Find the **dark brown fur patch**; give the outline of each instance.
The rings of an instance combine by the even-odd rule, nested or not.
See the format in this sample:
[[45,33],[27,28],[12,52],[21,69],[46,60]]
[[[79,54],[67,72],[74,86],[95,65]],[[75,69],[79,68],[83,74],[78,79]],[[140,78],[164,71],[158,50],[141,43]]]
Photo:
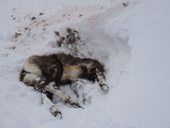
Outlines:
[[47,81],[55,81],[56,85],[59,85],[61,81],[61,77],[63,72],[63,66],[60,60],[59,60],[57,55],[55,54],[51,54],[53,55],[36,56],[34,60],[33,60],[35,64],[39,67],[42,72],[42,75],[47,78]]
[[[98,71],[102,73],[102,74],[105,72],[104,67],[100,62],[94,59],[87,58],[83,58],[75,57],[69,54],[59,53],[57,54],[46,55],[40,56],[32,56],[31,59],[32,63],[36,64],[38,66],[42,73],[42,77],[46,79],[48,83],[49,82],[55,82],[57,86],[59,86],[63,84],[70,84],[73,82],[72,79],[67,78],[67,77],[64,79],[62,79],[65,72],[68,72],[69,75],[71,75],[72,69],[77,71],[80,72],[77,76],[77,81],[79,78],[83,78],[95,82],[93,81],[97,80],[97,76],[96,72]],[[25,72],[23,69],[20,74],[20,79],[22,82],[25,74]],[[68,70],[69,71],[64,71],[64,69]],[[70,74],[69,73],[70,71]]]
[[91,69],[92,68],[94,68],[94,67],[98,69],[99,71],[104,72],[105,72],[104,67],[99,61],[94,59],[88,58],[83,58],[75,57],[69,54],[59,53],[60,54],[56,54],[58,55],[58,59],[60,60],[62,64],[66,65],[70,64],[68,65],[83,65],[81,66],[85,65],[85,66],[91,63],[92,65]]

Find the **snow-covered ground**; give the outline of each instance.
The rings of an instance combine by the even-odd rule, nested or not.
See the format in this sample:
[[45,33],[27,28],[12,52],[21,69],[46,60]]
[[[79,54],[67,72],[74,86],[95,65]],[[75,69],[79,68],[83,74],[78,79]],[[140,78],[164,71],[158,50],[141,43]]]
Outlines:
[[[170,78],[170,35],[170,18],[168,14],[170,10],[169,6],[170,2],[167,0],[108,0],[69,0],[40,0],[36,1],[32,0],[0,0],[0,14],[1,18],[0,23],[0,96],[0,128],[48,128],[56,127],[61,128],[128,128],[170,128]],[[53,117],[49,112],[49,104],[40,105],[40,94],[36,92],[31,88],[27,87],[17,79],[22,66],[27,57],[34,54],[44,54],[55,53],[60,51],[69,52],[64,48],[57,48],[55,44],[56,38],[53,32],[58,30],[64,34],[65,27],[71,27],[77,29],[80,33],[81,38],[83,43],[79,47],[80,52],[85,56],[98,59],[106,65],[107,75],[107,81],[111,91],[107,94],[103,94],[97,84],[88,83],[86,88],[87,96],[91,99],[91,103],[84,105],[85,110],[70,108],[60,103],[58,105],[63,114],[63,119],[60,120]],[[17,38],[16,33],[22,33]],[[121,5],[123,3],[127,4],[128,6]]]

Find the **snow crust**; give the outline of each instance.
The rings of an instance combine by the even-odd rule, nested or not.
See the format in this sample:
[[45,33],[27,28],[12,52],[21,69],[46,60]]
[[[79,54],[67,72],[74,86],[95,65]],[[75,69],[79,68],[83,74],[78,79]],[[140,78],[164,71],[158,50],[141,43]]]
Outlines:
[[[167,0],[158,1],[152,0],[87,0],[61,0],[36,0],[38,1],[30,0],[0,0],[0,14],[1,18],[0,23],[0,88],[0,128],[48,128],[52,128],[56,127],[61,128],[124,128],[166,128],[170,127],[170,92],[170,66],[170,46],[169,42],[170,38],[170,19],[168,15],[170,2]],[[107,72],[107,81],[111,91],[107,94],[103,94],[97,84],[86,83],[85,91],[89,99],[89,103],[83,106],[85,110],[79,109],[69,108],[61,103],[57,104],[63,114],[63,119],[59,120],[55,118],[50,114],[49,109],[50,103],[40,104],[40,94],[36,92],[31,88],[27,87],[18,80],[19,73],[25,60],[31,55],[38,54],[40,55],[61,52],[70,52],[64,48],[57,48],[55,45],[56,38],[53,31],[60,31],[63,35],[66,27],[74,28],[79,31],[83,43],[78,47],[84,56],[98,59],[105,64]],[[68,88],[63,88],[63,90],[71,94]],[[16,33],[22,34],[15,38]],[[125,7],[122,3],[129,5]],[[36,21],[31,19],[35,17]]]

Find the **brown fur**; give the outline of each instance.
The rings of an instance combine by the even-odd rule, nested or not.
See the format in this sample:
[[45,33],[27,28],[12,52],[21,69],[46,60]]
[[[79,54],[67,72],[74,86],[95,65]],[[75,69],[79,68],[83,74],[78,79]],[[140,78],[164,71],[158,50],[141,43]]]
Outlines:
[[[30,86],[32,86],[40,91],[42,91],[43,88],[51,82],[55,82],[55,85],[58,87],[62,85],[69,84],[70,84],[76,81],[81,78],[89,80],[95,82],[96,80],[99,84],[101,88],[105,84],[98,79],[101,78],[105,80],[104,71],[105,73],[104,67],[100,62],[94,59],[87,58],[83,58],[75,57],[69,54],[59,53],[57,54],[48,55],[38,56],[33,56],[28,59],[29,64],[33,64],[36,65],[41,72],[37,74],[36,73],[36,72],[23,69],[20,74],[20,80],[22,81],[26,84]],[[24,82],[24,79],[25,75],[29,73],[35,75],[39,75],[40,79],[41,80],[36,81],[36,80],[29,82]],[[52,99],[52,95],[50,92],[46,92],[48,97],[51,99]],[[100,77],[98,77],[98,74],[100,74]]]

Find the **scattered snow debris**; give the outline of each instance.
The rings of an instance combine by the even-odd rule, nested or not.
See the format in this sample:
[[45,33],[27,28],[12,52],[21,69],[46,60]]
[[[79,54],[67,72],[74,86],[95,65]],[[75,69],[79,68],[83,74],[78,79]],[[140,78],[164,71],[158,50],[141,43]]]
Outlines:
[[13,46],[9,47],[10,50],[14,50],[16,47],[17,46]]
[[21,33],[17,32],[16,31],[14,37],[17,38],[22,35]]
[[42,13],[39,13],[40,16],[44,14],[45,13],[40,12]]
[[82,17],[84,15],[80,14],[79,17]]
[[123,6],[126,7],[130,4],[127,2],[126,3],[122,3]]
[[32,21],[36,19],[36,17],[32,17],[31,19]]
[[60,35],[58,31],[54,31],[55,34],[57,38],[57,46],[60,47],[66,48],[70,53],[71,54],[75,56],[77,56],[79,53],[80,55],[79,48],[78,48],[80,44],[81,46],[81,39],[78,31],[72,28],[66,28],[66,32],[67,32],[66,34],[64,33],[65,36]]
[[23,28],[26,30],[28,30],[28,27]]
[[55,35],[58,36],[59,36],[59,32],[58,31],[54,31]]
[[63,17],[67,16],[65,15],[67,14],[63,14]]

